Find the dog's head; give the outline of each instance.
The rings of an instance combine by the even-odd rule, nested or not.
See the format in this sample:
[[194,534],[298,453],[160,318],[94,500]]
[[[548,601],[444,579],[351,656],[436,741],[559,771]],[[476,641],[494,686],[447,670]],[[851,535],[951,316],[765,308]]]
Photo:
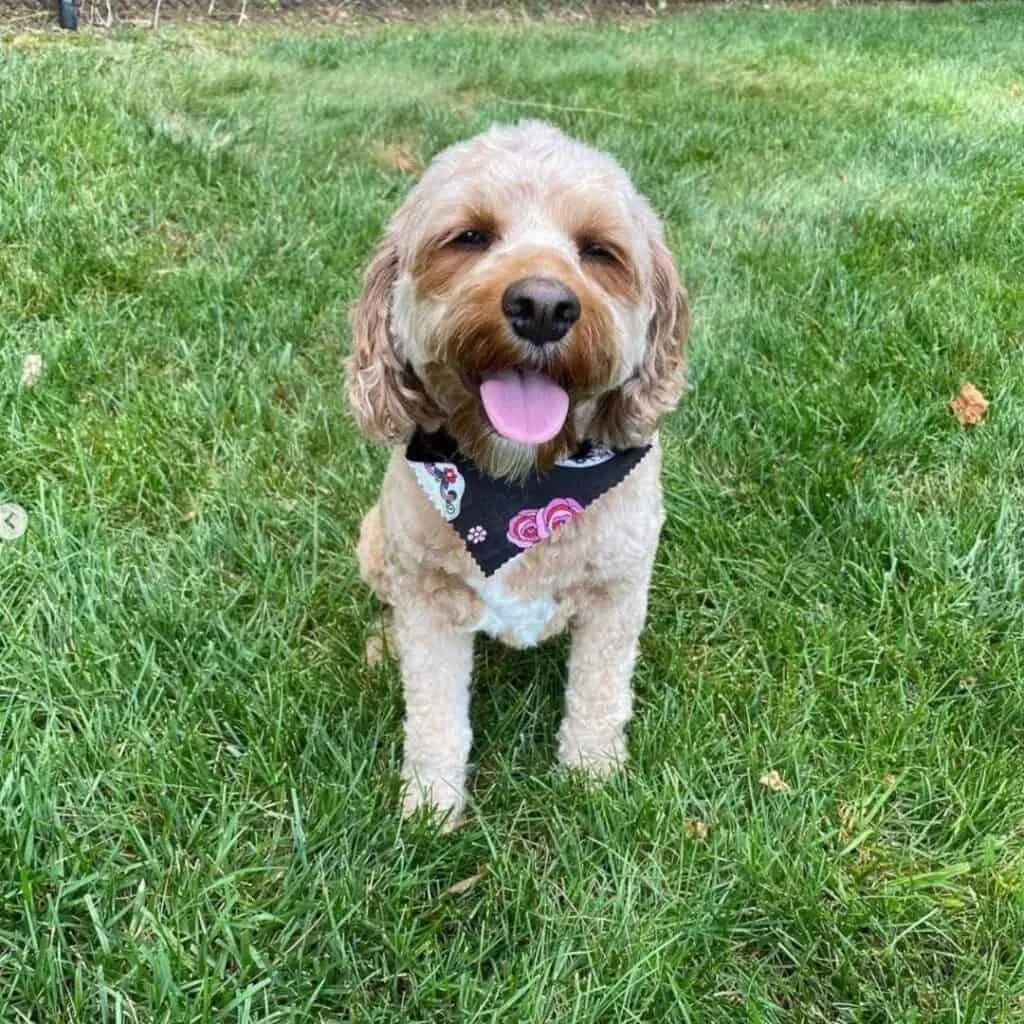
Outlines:
[[587,439],[620,448],[645,442],[680,398],[688,320],[687,303],[657,218],[616,161],[539,122],[527,122],[514,127],[498,127],[439,154],[393,219],[371,262],[353,316],[353,348],[347,366],[349,399],[359,425],[368,436],[395,444],[406,441],[417,425],[432,431],[443,426],[478,467],[494,476],[519,477],[535,466],[544,469]]

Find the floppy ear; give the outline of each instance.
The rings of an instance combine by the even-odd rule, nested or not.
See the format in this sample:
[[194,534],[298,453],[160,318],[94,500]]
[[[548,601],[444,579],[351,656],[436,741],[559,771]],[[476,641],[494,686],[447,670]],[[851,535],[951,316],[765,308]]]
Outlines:
[[396,444],[407,441],[418,423],[430,418],[431,403],[411,369],[404,362],[391,329],[391,309],[392,293],[398,272],[398,249],[394,240],[389,234],[377,247],[365,275],[362,292],[351,313],[352,349],[346,363],[347,394],[351,410],[361,431],[373,440]]
[[689,313],[686,293],[682,287],[669,250],[659,237],[652,240],[652,284],[654,311],[649,326],[643,360],[637,372],[618,389],[603,398],[598,414],[598,433],[615,447],[629,447],[644,443],[650,439],[661,417],[674,409],[680,398],[684,384],[686,344],[689,331]]

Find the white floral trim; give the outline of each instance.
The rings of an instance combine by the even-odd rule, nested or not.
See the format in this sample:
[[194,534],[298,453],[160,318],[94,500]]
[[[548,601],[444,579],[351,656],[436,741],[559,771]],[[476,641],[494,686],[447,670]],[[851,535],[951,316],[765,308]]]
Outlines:
[[602,464],[615,457],[615,453],[612,449],[602,446],[594,446],[585,456],[574,456],[556,463],[560,467],[575,469],[585,469]]

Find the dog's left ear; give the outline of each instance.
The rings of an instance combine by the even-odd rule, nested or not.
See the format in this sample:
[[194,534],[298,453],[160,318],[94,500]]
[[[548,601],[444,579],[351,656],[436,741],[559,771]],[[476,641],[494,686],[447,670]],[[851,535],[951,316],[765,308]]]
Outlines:
[[614,447],[629,447],[645,443],[654,432],[661,417],[674,409],[680,398],[684,385],[686,345],[689,329],[689,312],[686,294],[681,284],[668,247],[660,237],[654,237],[651,243],[654,310],[649,326],[643,360],[636,374],[603,399],[598,413],[596,434]]
[[417,425],[426,424],[436,411],[412,372],[406,365],[391,326],[391,304],[400,261],[396,242],[389,234],[377,247],[365,275],[361,294],[351,313],[352,335],[352,350],[346,362],[347,389],[350,408],[362,432],[369,438],[391,444],[405,443]]

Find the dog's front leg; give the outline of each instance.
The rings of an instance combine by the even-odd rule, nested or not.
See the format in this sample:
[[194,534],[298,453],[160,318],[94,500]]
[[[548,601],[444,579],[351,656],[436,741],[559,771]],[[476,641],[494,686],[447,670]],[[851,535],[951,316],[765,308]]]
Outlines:
[[598,592],[574,618],[564,716],[559,731],[559,760],[566,765],[599,776],[606,776],[627,759],[625,729],[632,712],[632,678],[639,638],[646,614],[647,578],[635,584]]
[[441,819],[445,830],[455,827],[465,802],[465,782],[472,736],[469,718],[470,687],[473,656],[473,633],[455,631],[451,624],[421,604],[398,602],[394,611],[394,640],[401,668],[405,705],[405,740],[403,769],[403,815],[408,816],[421,808],[431,809]]

